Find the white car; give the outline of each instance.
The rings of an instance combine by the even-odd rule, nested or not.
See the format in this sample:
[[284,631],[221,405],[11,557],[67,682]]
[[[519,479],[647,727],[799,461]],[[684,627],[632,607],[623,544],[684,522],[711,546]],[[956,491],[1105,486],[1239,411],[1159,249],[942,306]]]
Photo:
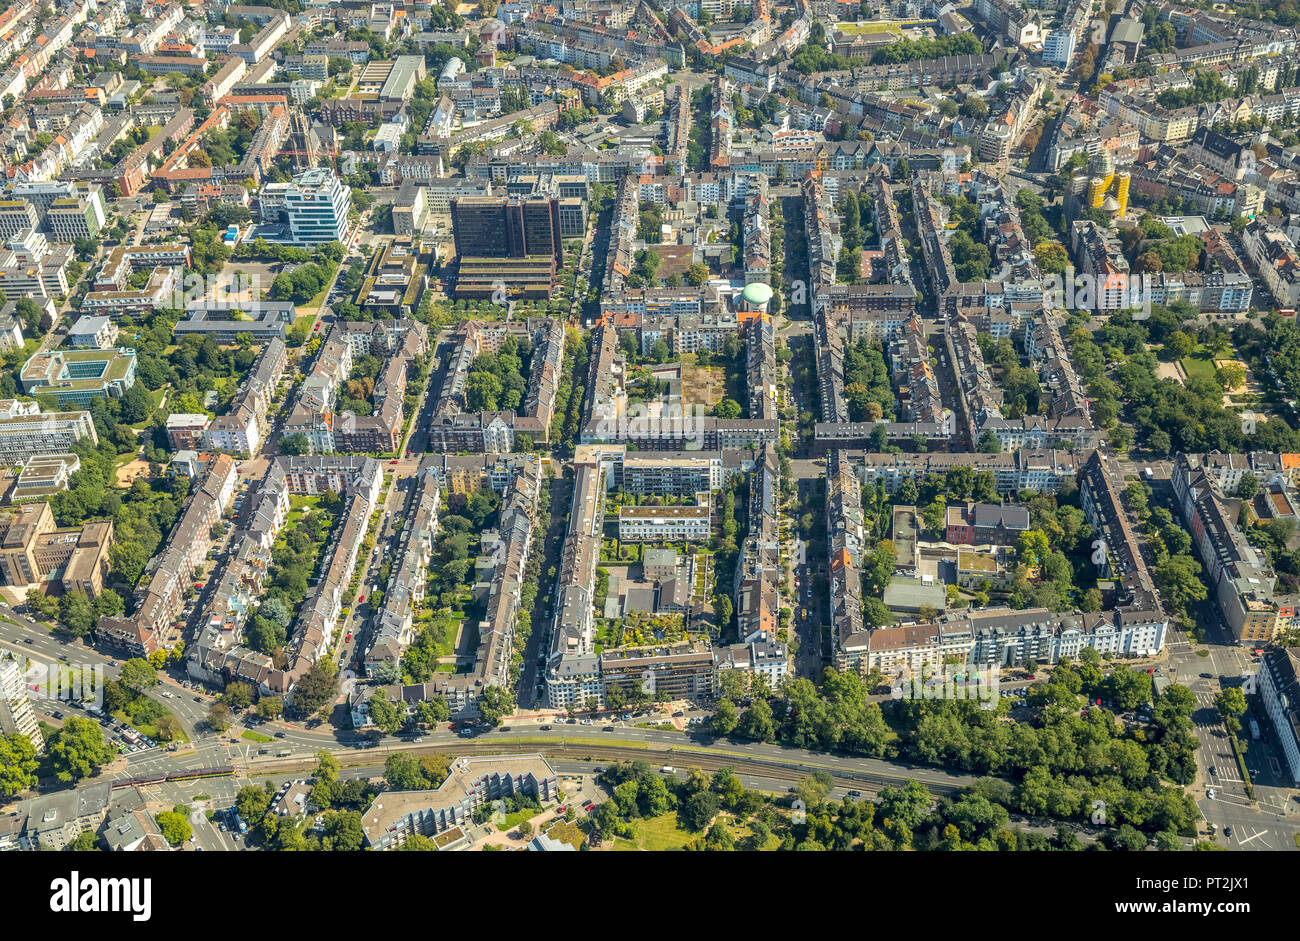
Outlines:
[[1207,788],[1206,795],[1207,793],[1207,798],[1212,800],[1215,799],[1216,794],[1215,789],[1211,787],[1212,788]]

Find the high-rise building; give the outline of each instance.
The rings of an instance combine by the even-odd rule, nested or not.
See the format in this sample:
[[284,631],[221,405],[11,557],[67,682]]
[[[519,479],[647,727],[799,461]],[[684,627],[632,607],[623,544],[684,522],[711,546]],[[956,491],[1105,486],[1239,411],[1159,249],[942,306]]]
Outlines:
[[563,252],[560,219],[559,200],[555,198],[471,196],[453,199],[450,203],[457,257],[534,258],[549,256],[559,263]]
[[326,168],[312,168],[296,175],[283,193],[283,208],[292,242],[299,245],[313,245],[346,240],[348,229],[348,216],[351,206],[351,193],[332,171]]
[[92,417],[88,411],[55,412],[41,412],[39,404],[11,399],[0,399],[0,461],[11,463],[24,463],[34,455],[60,451],[72,451],[75,443],[84,439],[97,445],[97,436]]
[[7,239],[25,230],[31,230],[40,226],[39,217],[35,208],[29,203],[19,199],[0,200],[0,238]]
[[43,222],[52,241],[70,243],[81,238],[95,238],[105,225],[107,214],[101,186],[93,184],[81,196],[54,198]]
[[45,744],[27,693],[26,677],[17,659],[3,658],[0,662],[0,735],[20,734],[28,738],[34,745],[38,753],[43,752]]

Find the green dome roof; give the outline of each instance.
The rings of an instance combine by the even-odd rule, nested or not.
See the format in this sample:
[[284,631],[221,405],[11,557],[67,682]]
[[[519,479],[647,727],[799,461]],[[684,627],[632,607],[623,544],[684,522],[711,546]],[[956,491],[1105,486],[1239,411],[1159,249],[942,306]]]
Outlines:
[[756,305],[763,305],[770,301],[773,295],[773,290],[767,283],[755,282],[747,285],[743,290],[742,295],[746,302]]

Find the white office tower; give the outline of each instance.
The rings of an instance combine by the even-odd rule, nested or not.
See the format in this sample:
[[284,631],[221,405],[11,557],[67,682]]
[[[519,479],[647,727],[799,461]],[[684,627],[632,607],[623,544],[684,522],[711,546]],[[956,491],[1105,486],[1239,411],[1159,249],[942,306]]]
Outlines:
[[21,734],[31,740],[38,753],[43,752],[45,744],[27,692],[26,677],[18,661],[11,658],[2,658],[0,662],[0,735]]
[[351,199],[350,191],[331,170],[324,168],[313,168],[296,175],[284,192],[284,211],[287,216],[291,242],[296,245],[314,245],[346,240]]

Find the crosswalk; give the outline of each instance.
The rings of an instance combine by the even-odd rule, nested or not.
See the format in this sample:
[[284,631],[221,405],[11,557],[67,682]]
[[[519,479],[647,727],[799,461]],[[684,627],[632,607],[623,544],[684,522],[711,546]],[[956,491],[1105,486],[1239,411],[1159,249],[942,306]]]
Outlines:
[[1229,756],[1212,764],[1216,769],[1216,774],[1211,776],[1209,783],[1212,787],[1215,779],[1221,782],[1232,783],[1243,783],[1235,761]]

